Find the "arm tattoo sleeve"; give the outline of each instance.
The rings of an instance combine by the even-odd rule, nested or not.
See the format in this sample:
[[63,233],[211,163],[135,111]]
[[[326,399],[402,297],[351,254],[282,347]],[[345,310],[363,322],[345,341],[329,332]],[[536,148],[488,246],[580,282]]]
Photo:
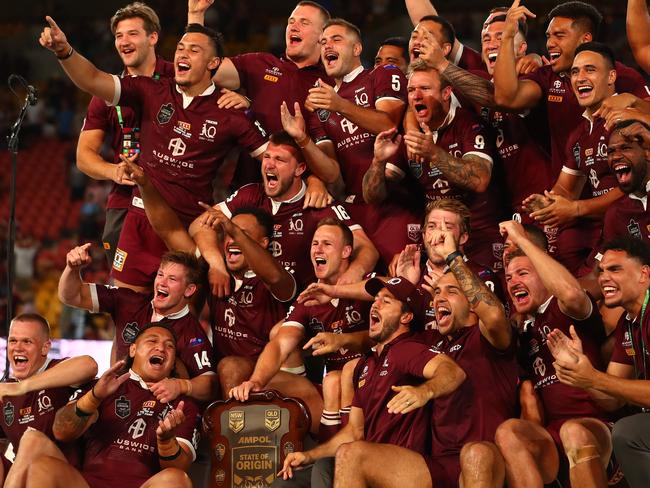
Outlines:
[[470,270],[461,257],[458,257],[451,262],[450,268],[454,275],[458,281],[463,292],[467,298],[473,309],[481,302],[489,306],[500,306],[501,304],[497,297],[493,294],[481,279],[479,278]]
[[78,416],[75,411],[76,406],[76,402],[73,402],[60,409],[56,414],[53,429],[64,434],[66,438],[77,438],[84,432],[87,425],[94,417],[94,414],[84,418]]
[[447,67],[443,72],[442,75],[459,93],[473,102],[483,107],[494,108],[496,105],[494,99],[494,86],[492,82],[469,72],[451,63]]
[[438,147],[438,151],[432,162],[442,172],[449,183],[464,189],[477,192],[483,184],[489,184],[492,169],[489,161],[483,158],[471,155],[458,159],[443,149]]
[[387,196],[387,187],[385,175],[385,165],[373,161],[363,177],[362,189],[365,202],[371,204],[378,204],[383,202]]

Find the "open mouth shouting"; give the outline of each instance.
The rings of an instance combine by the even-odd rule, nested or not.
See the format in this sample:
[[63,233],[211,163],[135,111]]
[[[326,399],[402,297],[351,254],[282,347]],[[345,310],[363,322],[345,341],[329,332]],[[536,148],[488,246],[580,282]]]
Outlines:
[[321,256],[314,256],[313,261],[313,263],[316,275],[318,277],[323,274],[327,269],[327,260],[325,257]]
[[620,161],[613,164],[612,169],[620,186],[630,185],[632,176],[632,167],[629,163],[624,161]]
[[588,99],[593,92],[594,88],[592,85],[588,84],[582,84],[576,86],[577,95],[578,99],[582,100],[583,99]]
[[616,296],[618,292],[618,288],[611,285],[604,285],[606,286],[602,286],[602,290],[604,298],[606,299],[610,299]]
[[521,308],[527,306],[530,302],[530,294],[525,288],[521,287],[517,287],[511,291],[511,295],[514,303],[517,308]]
[[268,190],[274,190],[278,188],[279,184],[279,182],[277,174],[273,172],[268,171],[264,173],[264,174],[266,185]]
[[446,304],[442,303],[438,303],[435,307],[436,320],[439,328],[443,329],[451,326],[452,314],[451,310]]
[[324,60],[325,67],[331,69],[335,67],[337,62],[339,58],[339,54],[336,52],[331,50],[327,50],[323,55],[323,62]]
[[176,64],[176,68],[177,74],[181,75],[185,74],[190,71],[191,67],[191,65],[186,61],[178,61]]
[[413,106],[413,110],[418,119],[422,119],[426,120],[429,114],[428,106],[426,104],[422,103],[415,103]]
[[294,33],[290,35],[288,39],[288,45],[291,46],[295,46],[299,45],[302,41],[303,40],[298,34]]
[[238,246],[230,245],[226,248],[226,259],[228,263],[235,263],[239,261],[242,256],[242,252],[240,248]]
[[549,52],[549,60],[551,65],[555,64],[557,62],[561,55],[561,52],[553,51],[554,52]]

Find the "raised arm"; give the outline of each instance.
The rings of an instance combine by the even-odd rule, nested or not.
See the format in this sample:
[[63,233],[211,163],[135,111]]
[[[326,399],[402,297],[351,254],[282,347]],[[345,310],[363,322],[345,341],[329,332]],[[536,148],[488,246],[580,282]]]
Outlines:
[[196,244],[174,210],[169,205],[145,174],[141,167],[134,163],[135,158],[129,159],[121,155],[122,163],[126,165],[126,171],[129,179],[137,183],[144,205],[146,215],[153,228],[165,243],[170,250],[179,250],[194,253],[197,247]]
[[188,24],[197,24],[204,25],[205,13],[208,9],[214,2],[214,0],[188,0]]
[[583,320],[590,316],[593,311],[593,306],[589,297],[580,285],[577,279],[563,266],[535,244],[529,239],[520,223],[513,221],[507,221],[500,224],[501,234],[510,238],[514,244],[522,250],[530,260],[549,293],[557,298],[560,310],[568,316],[578,320]]
[[12,383],[0,383],[0,400],[6,396],[17,396],[44,389],[80,385],[91,380],[96,376],[98,368],[97,364],[91,356],[83,355],[85,356],[78,356],[67,359],[45,370],[18,382]]
[[93,387],[78,400],[70,403],[58,410],[52,427],[55,438],[60,441],[69,442],[79,438],[98,417],[98,409],[104,399],[116,391],[123,383],[129,379],[130,373],[125,373],[120,376],[117,374],[124,366],[125,361],[121,360],[116,363],[104,373]]
[[394,128],[377,135],[374,144],[374,156],[372,162],[364,176],[362,186],[363,197],[366,202],[372,204],[380,204],[388,197],[388,181],[392,179],[397,179],[397,175],[389,170],[387,170],[387,164],[397,155],[402,138],[402,136],[396,133],[398,129]]
[[502,35],[502,39],[494,69],[494,101],[500,107],[512,110],[522,110],[534,107],[542,99],[542,90],[536,82],[529,80],[520,80],[517,71],[514,44],[518,21],[527,17],[536,17],[527,8],[519,5],[519,0],[515,0],[508,12],[506,18],[506,24]]
[[353,229],[353,254],[348,269],[339,279],[340,284],[352,283],[360,281],[363,277],[374,269],[379,257],[379,253],[376,248],[363,229]]
[[72,82],[82,90],[110,103],[114,102],[116,87],[116,82],[113,76],[98,69],[89,61],[75,51],[68,42],[64,33],[50,16],[45,16],[50,27],[45,27],[40,37],[39,41],[42,46],[55,53],[62,67]]
[[443,78],[453,85],[454,91],[481,107],[495,108],[494,93],[494,86],[491,81],[469,72],[457,66],[449,61],[445,56],[437,40],[430,33],[425,33],[420,44],[420,54],[419,59],[423,60],[431,67],[437,70]]
[[92,260],[88,252],[92,243],[87,243],[81,246],[77,246],[67,253],[66,260],[66,266],[60,277],[58,287],[58,292],[59,300],[66,305],[92,311],[93,307],[90,289],[90,285],[82,281],[80,273],[82,268],[91,263]]
[[286,102],[283,102],[280,108],[281,121],[284,129],[296,142],[301,149],[310,170],[320,179],[325,183],[329,185],[342,183],[341,173],[339,164],[335,157],[333,145],[331,143],[324,143],[319,146],[312,140],[307,131],[306,123],[301,111],[299,102],[294,102],[294,115],[291,114]]
[[647,5],[646,0],[628,0],[626,21],[628,41],[635,59],[645,72],[650,72],[650,16]]
[[219,209],[202,204],[206,211],[210,213],[213,218],[213,226],[221,226],[232,238],[237,246],[239,246],[251,269],[264,283],[274,296],[280,301],[285,302],[293,298],[296,292],[296,283],[291,273],[281,266],[268,250],[263,247],[233,222]]
[[[472,311],[476,313],[479,319],[479,326],[484,337],[497,349],[504,350],[511,346],[512,338],[512,332],[506,316],[504,306],[500,301],[481,279],[473,273],[464,261],[463,256],[459,254],[451,262],[449,266],[459,284],[462,291],[470,304]],[[439,255],[447,257],[458,250],[458,244],[455,240],[453,234],[449,232],[443,220],[441,229],[434,232],[432,239],[435,244],[435,250]]]

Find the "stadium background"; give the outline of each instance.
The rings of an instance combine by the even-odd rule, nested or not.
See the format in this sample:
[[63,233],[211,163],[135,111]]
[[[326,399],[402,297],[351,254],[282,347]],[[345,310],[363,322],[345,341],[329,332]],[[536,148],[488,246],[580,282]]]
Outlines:
[[[6,237],[9,202],[9,156],[6,146],[6,135],[22,103],[8,89],[6,82],[9,73],[19,73],[39,89],[39,103],[29,110],[21,135],[17,192],[16,282],[14,288],[14,312],[35,311],[45,316],[52,326],[54,338],[104,340],[112,338],[111,324],[104,317],[65,307],[58,301],[56,289],[67,251],[78,242],[94,241],[93,264],[85,270],[84,280],[104,283],[109,275],[100,242],[105,200],[110,184],[89,179],[75,168],[75,144],[89,98],[69,82],[52,54],[39,46],[37,40],[47,13],[55,18],[76,49],[106,71],[119,72],[121,68],[109,27],[109,17],[128,1],[105,0],[98,2],[71,0],[26,0],[19,2],[3,2],[0,24],[0,336],[6,335],[5,310],[7,293],[6,278]],[[295,1],[217,0],[206,16],[206,24],[223,32],[228,56],[252,50],[283,53],[286,19]],[[322,2],[334,16],[344,17],[360,26],[364,37],[364,64],[370,67],[379,42],[384,38],[397,35],[409,36],[411,26],[402,0],[331,0]],[[488,10],[498,4],[485,1],[446,1],[435,2],[439,12],[453,23],[461,40],[476,49],[480,48],[480,28]],[[152,0],[148,2],[160,16],[163,30],[157,51],[170,61],[186,19],[186,2],[182,0]],[[592,2],[605,15],[605,29],[601,36],[615,51],[621,61],[634,66],[625,36],[625,1]],[[529,24],[529,51],[544,54],[544,15],[558,2],[532,1],[526,4],[539,16]],[[64,342],[56,348],[73,347]]]

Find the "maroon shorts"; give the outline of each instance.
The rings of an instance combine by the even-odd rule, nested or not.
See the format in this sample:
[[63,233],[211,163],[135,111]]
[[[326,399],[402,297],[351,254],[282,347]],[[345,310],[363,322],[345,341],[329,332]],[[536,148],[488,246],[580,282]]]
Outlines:
[[111,273],[113,278],[127,284],[146,287],[152,286],[162,256],[168,249],[164,243],[151,226],[146,216],[130,209],[125,219],[115,253]]
[[447,456],[439,456],[435,457],[427,456],[422,456],[426,464],[430,474],[433,488],[455,488],[458,486],[460,474],[460,464],[459,455],[451,455]]

